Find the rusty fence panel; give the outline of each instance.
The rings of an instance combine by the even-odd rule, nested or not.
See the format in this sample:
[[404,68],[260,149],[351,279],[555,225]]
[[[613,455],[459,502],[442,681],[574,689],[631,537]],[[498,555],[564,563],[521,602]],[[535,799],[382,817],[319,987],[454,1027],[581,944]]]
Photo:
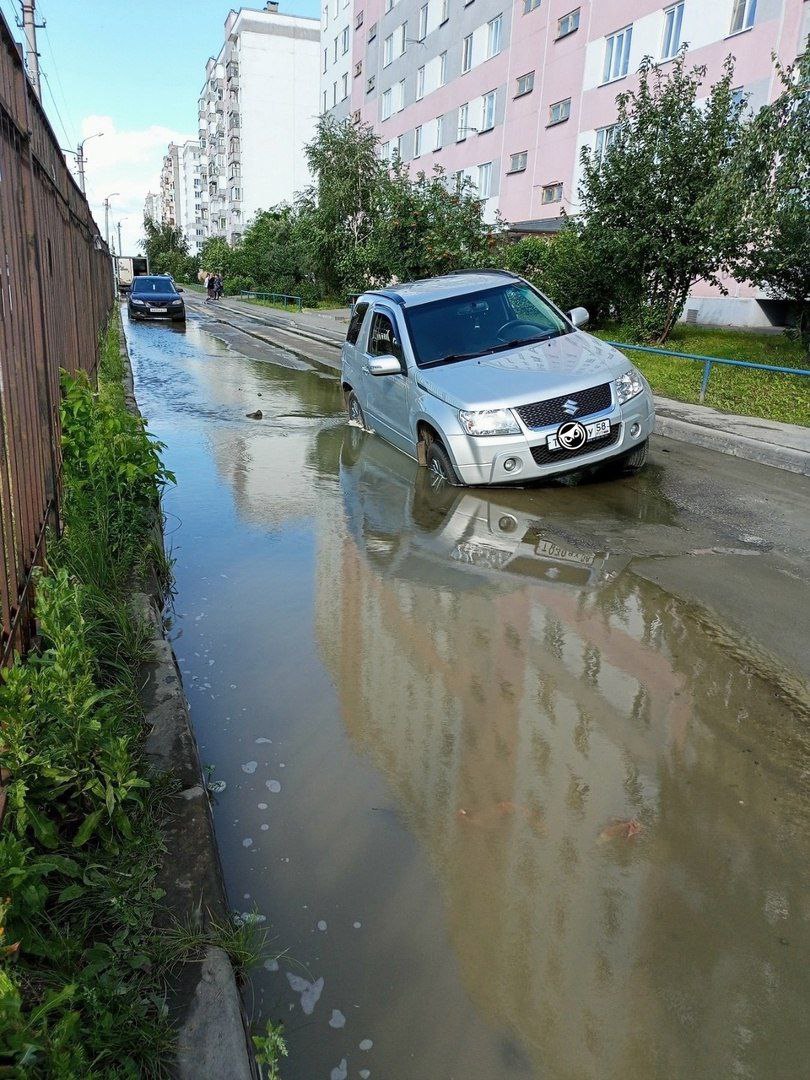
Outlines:
[[30,638],[32,617],[32,568],[43,560],[47,525],[59,528],[60,428],[59,405],[59,368],[74,373],[82,369],[95,378],[100,336],[114,301],[111,259],[84,197],[67,168],[56,137],[30,85],[10,28],[0,13],[0,667],[9,664],[15,652],[24,652]]

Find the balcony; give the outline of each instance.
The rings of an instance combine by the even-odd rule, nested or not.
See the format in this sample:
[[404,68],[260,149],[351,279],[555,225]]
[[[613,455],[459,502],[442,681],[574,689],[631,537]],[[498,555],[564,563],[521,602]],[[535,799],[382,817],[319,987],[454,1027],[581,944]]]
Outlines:
[[234,129],[240,127],[240,113],[237,111],[229,111],[228,116],[229,128]]
[[229,82],[231,82],[235,79],[238,79],[239,73],[239,65],[237,61],[229,61],[226,66],[226,76]]

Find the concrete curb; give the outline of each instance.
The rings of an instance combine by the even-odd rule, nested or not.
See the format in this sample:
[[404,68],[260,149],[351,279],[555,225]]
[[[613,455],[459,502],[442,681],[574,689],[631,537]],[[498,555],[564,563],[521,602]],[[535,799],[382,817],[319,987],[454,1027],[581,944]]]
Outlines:
[[803,475],[810,475],[810,454],[800,449],[762,441],[730,430],[719,430],[658,412],[656,412],[655,434],[697,445],[729,455]]
[[[725,414],[707,407],[656,397],[656,434],[801,475],[810,475],[810,431],[796,426]],[[225,304],[220,310],[252,320],[284,335],[297,336],[337,350],[338,355],[333,366],[284,341],[279,341],[247,330],[223,319],[225,323],[270,344],[282,347],[322,369],[339,370],[339,343],[334,336],[319,333],[310,327],[302,328],[294,319],[277,316],[275,320]],[[776,435],[784,433],[784,441],[762,439],[745,432],[758,426]],[[799,445],[806,440],[807,450]]]
[[[174,799],[170,817],[163,830],[166,849],[156,882],[164,891],[163,911],[166,923],[172,919],[202,926],[225,922],[229,912],[209,800],[177,661],[163,632],[162,599],[157,579],[144,583],[148,591],[133,594],[133,607],[152,628],[153,660],[145,666],[140,697],[148,730],[143,746],[153,772],[175,777],[181,789]],[[248,1026],[231,961],[223,949],[208,946],[201,961],[184,963],[168,989],[168,1003],[178,1040],[175,1074],[181,1080],[256,1080],[258,1074]],[[124,384],[127,409],[140,417],[125,337],[121,326],[121,355],[125,369]],[[156,540],[163,545],[162,523],[156,520]]]

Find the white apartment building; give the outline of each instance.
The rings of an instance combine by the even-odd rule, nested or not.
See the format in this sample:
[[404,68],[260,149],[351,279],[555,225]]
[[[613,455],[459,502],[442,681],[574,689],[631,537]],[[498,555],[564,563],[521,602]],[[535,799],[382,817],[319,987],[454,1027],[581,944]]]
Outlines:
[[199,140],[188,140],[179,149],[179,197],[177,201],[178,224],[188,242],[190,254],[196,254],[206,235],[203,214],[201,163],[201,150]]
[[145,198],[144,205],[144,218],[148,218],[156,222],[162,221],[162,214],[161,195],[158,193],[148,192]]
[[278,13],[278,3],[268,3],[263,10],[232,9],[225,22],[225,41],[217,57],[207,61],[205,82],[198,103],[200,152],[201,206],[199,225],[205,236],[221,236],[234,243],[256,212],[292,199],[294,193],[311,183],[303,149],[313,136],[319,110],[318,83],[320,40],[318,20]]
[[324,0],[321,21],[320,85],[320,112],[330,111],[337,120],[346,120],[351,110],[351,96],[354,73],[352,58],[354,32],[363,26],[364,16],[361,3],[356,4],[351,0]]
[[174,143],[170,143],[164,156],[162,166],[160,178],[160,194],[161,220],[164,225],[177,226],[179,222],[178,201],[180,195],[179,156],[179,147]]

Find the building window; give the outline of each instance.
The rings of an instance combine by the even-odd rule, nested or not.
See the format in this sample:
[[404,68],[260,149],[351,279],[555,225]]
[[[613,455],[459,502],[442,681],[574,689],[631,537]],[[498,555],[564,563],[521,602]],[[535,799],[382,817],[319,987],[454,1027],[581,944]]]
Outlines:
[[394,5],[394,0],[385,0],[385,12],[387,13],[391,11]]
[[473,48],[473,35],[470,34],[463,39],[461,73],[469,72],[472,66]]
[[488,162],[478,166],[478,197],[483,200],[489,198],[491,194],[492,162]]
[[468,127],[468,121],[469,105],[466,103],[460,106],[458,110],[457,131],[456,142],[462,141],[466,138]]
[[329,22],[329,9],[328,4],[323,7],[323,21],[324,27],[327,27]]
[[441,116],[436,118],[435,123],[434,150],[442,150],[442,139],[443,117]]
[[397,55],[400,56],[404,54],[406,50],[407,34],[407,21],[400,26],[396,32],[398,40],[397,43],[398,46]]
[[401,135],[397,137],[395,144],[394,152],[398,160],[402,160],[404,155],[403,154],[403,147],[404,137],[405,136]]
[[332,101],[334,107],[337,103],[337,83],[336,80],[333,84],[333,88]]
[[362,71],[362,59],[355,64],[354,73],[355,78],[361,75]]
[[554,183],[554,184],[543,186],[541,200],[542,204],[549,204],[562,201],[562,197],[563,187],[562,183]]
[[534,85],[535,72],[533,71],[519,77],[516,82],[516,90],[515,97],[522,96],[532,92]]
[[447,79],[447,52],[442,52],[439,57],[439,86],[445,86]]
[[440,21],[441,26],[449,20],[449,0],[442,0],[441,16]]
[[484,96],[482,100],[482,119],[480,131],[484,132],[494,128],[495,119],[496,91],[491,91]]
[[526,170],[528,158],[528,151],[521,151],[510,156],[510,161],[508,173],[518,173]]
[[527,14],[540,6],[542,0],[524,0],[523,11],[524,9],[524,14]]
[[666,9],[664,13],[665,17],[664,32],[662,50],[662,59],[670,59],[678,53],[682,42],[681,33],[684,8],[685,3],[681,2]]
[[603,84],[625,76],[628,71],[632,32],[632,26],[629,26],[607,37],[603,73]]
[[387,66],[390,65],[393,59],[393,34],[389,34],[384,40],[383,59],[383,66]]
[[420,156],[422,151],[422,128],[421,125],[414,128],[414,156],[415,158]]
[[349,28],[347,25],[342,32],[342,54],[344,55],[348,52],[349,48],[350,38],[350,33]]
[[374,90],[376,77],[375,75],[371,75],[367,80],[366,93],[370,93]]
[[355,29],[357,30],[361,28],[363,24],[364,20],[364,12],[360,11],[357,15],[355,21]]
[[367,41],[370,42],[375,40],[377,32],[377,23],[375,22],[369,29],[368,34]]
[[418,41],[423,41],[427,35],[428,15],[428,3],[422,5],[419,12],[418,37]]
[[496,55],[501,51],[502,29],[502,15],[498,15],[488,23],[488,36],[487,57],[490,58]]
[[326,73],[328,64],[328,50],[324,48],[323,53],[323,67],[322,69],[323,73]]
[[405,89],[406,83],[404,79],[397,84],[396,107],[396,111],[402,111],[405,106]]
[[731,23],[730,32],[732,34],[748,29],[753,25],[756,12],[756,0],[734,0]]
[[339,40],[339,36],[335,36],[333,44],[333,54],[334,62],[337,62],[338,58]]
[[569,98],[555,103],[550,106],[548,126],[552,126],[566,121],[570,118],[571,104],[571,99]]
[[605,157],[607,151],[614,140],[619,126],[614,124],[597,130],[594,156],[597,163],[601,165]]
[[381,119],[384,121],[390,118],[392,114],[392,89],[388,88],[381,96]]
[[382,159],[386,161],[390,160],[390,142],[386,142],[382,144],[380,151]]
[[557,25],[557,40],[566,36],[574,32],[579,28],[580,22],[580,9],[577,8],[559,19]]
[[342,79],[342,100],[346,100],[348,96],[349,92],[348,85],[349,81],[348,72],[343,74]]
[[425,77],[425,67],[423,66],[417,69],[416,78],[415,100],[420,100],[424,97]]

